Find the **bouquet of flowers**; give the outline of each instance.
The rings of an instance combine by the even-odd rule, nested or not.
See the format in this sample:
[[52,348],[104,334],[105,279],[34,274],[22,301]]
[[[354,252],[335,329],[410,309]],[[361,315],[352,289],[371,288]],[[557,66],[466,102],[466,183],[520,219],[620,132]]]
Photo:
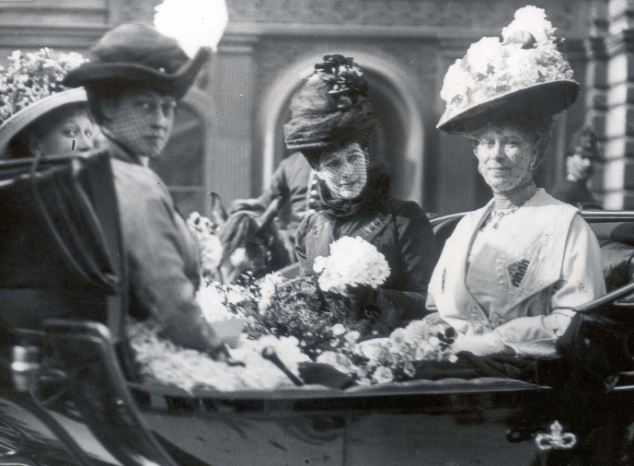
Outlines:
[[255,339],[262,335],[274,333],[264,325],[260,316],[259,309],[260,293],[258,285],[252,276],[245,276],[242,284],[234,284],[226,285],[215,281],[207,280],[197,293],[196,298],[206,320],[211,323],[235,319],[240,319],[246,321],[246,333],[250,338]]
[[9,65],[5,67],[0,67],[0,124],[20,110],[43,98],[66,89],[61,83],[67,72],[86,61],[80,54],[73,52],[67,53],[54,51],[48,48],[43,48],[36,52],[30,52],[24,53],[18,50],[14,51],[9,57]]
[[314,271],[319,274],[319,286],[321,290],[346,295],[349,287],[362,286],[368,286],[375,288],[383,284],[390,274],[390,268],[384,256],[379,252],[375,246],[359,237],[353,237],[344,236],[330,245],[330,255],[326,257],[321,256],[316,258],[314,265]]
[[213,389],[227,391],[250,389],[270,390],[294,386],[290,379],[269,361],[262,357],[262,350],[272,348],[290,371],[297,375],[299,363],[310,361],[308,357],[300,350],[297,340],[291,337],[277,337],[270,335],[265,335],[257,339],[252,339],[243,334],[236,349],[231,350],[231,357],[242,364],[229,364],[225,361],[212,359],[209,355],[194,350],[182,348],[159,336],[159,327],[148,322],[139,322],[128,326],[128,334],[142,376],[147,380],[177,387],[190,393],[196,389]]
[[[383,255],[370,244],[360,238],[345,237],[332,244],[330,256],[319,259],[315,265],[317,274],[286,280],[280,274],[271,273],[258,282],[248,276],[238,285],[224,285],[207,279],[197,295],[205,319],[212,324],[235,319],[246,320],[247,326],[235,349],[230,349],[231,359],[242,362],[238,366],[214,360],[205,354],[182,348],[160,338],[158,328],[150,323],[139,323],[130,328],[130,337],[144,375],[150,379],[177,386],[188,391],[202,387],[224,390],[247,389],[270,389],[292,385],[291,377],[279,370],[263,352],[273,353],[296,379],[300,363],[313,361],[328,364],[347,374],[359,384],[374,384],[411,379],[416,373],[415,361],[452,359],[453,332],[425,320],[412,322],[407,328],[394,330],[388,338],[372,338],[368,335],[366,322],[357,319],[355,313],[350,312],[352,301],[346,294],[351,286],[380,286],[389,275],[389,267]],[[200,221],[195,226],[207,232],[210,228]]]
[[441,327],[424,319],[411,322],[407,327],[394,330],[388,338],[376,338],[363,341],[359,341],[359,333],[352,331],[344,331],[340,333],[341,344],[337,350],[324,352],[317,358],[317,362],[328,364],[349,375],[361,385],[368,385],[408,380],[414,377],[416,373],[415,362],[420,361],[438,361],[447,360],[452,362],[457,359],[450,348],[455,338],[455,331],[450,327]]
[[278,274],[272,274],[264,278],[260,286],[261,298],[258,312],[260,324],[278,336],[293,336],[297,338],[303,351],[313,359],[317,358],[322,352],[332,350],[340,346],[339,328],[348,329],[364,334],[365,322],[356,318],[351,310],[353,303],[348,295],[348,289],[357,286],[369,286],[375,288],[384,283],[390,272],[386,259],[373,245],[361,238],[343,237],[331,244],[329,257],[317,257],[314,267],[317,276],[304,276],[285,282]]
[[304,276],[285,282],[278,276],[274,275],[265,277],[262,288],[262,299],[259,306],[257,318],[260,324],[274,335],[280,337],[289,335],[298,339],[301,350],[313,359],[326,350],[332,349],[336,344],[333,328],[335,324],[343,322],[347,327],[355,324],[348,318],[348,310],[351,303],[345,297],[334,293],[320,291],[313,276]]

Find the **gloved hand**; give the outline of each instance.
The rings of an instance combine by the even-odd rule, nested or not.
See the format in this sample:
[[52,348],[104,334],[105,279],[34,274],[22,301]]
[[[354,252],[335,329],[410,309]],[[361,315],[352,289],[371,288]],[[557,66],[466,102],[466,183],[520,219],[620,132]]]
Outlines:
[[513,354],[513,350],[505,344],[495,332],[490,332],[480,335],[466,335],[459,332],[452,346],[455,353],[457,353],[462,351],[469,352],[477,356],[486,356],[496,354]]

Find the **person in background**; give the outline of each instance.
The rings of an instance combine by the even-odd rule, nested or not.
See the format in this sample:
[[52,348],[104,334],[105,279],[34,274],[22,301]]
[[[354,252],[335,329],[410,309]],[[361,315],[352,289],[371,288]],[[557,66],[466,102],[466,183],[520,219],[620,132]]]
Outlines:
[[206,49],[200,49],[192,60],[188,57],[175,40],[160,33],[151,26],[140,24],[125,24],[108,31],[90,50],[90,61],[69,72],[63,83],[69,87],[85,86],[89,107],[105,138],[105,149],[110,153],[122,224],[122,230],[129,269],[130,314],[137,319],[151,318],[159,324],[163,335],[179,345],[203,351],[215,351],[222,343],[213,329],[205,320],[195,297],[200,278],[197,245],[189,232],[185,221],[176,211],[171,195],[162,180],[147,166],[150,159],[160,156],[171,134],[176,106],[190,87],[209,55]]
[[[503,30],[504,42],[494,38],[485,38],[470,47],[466,55],[451,66],[446,74],[441,95],[446,104],[446,109],[438,125],[439,130],[471,138],[480,173],[494,195],[484,208],[465,214],[445,244],[430,283],[428,309],[438,311],[438,317],[458,333],[453,350],[478,356],[505,355],[512,357],[550,357],[557,353],[557,341],[566,331],[574,314],[574,308],[598,298],[605,293],[600,250],[596,237],[576,208],[555,199],[535,184],[534,173],[543,159],[552,129],[552,116],[572,105],[580,87],[572,78],[572,68],[557,48],[552,26],[541,9],[526,6],[515,13],[516,20]],[[514,63],[519,59],[526,71],[520,72]],[[496,63],[495,67],[477,68],[481,63]],[[529,22],[519,20],[525,15],[533,19]]]
[[584,126],[576,132],[572,139],[571,152],[566,161],[566,178],[555,186],[553,193],[553,197],[562,201],[583,209],[601,209],[601,207],[588,187],[588,182],[594,171],[594,165],[600,156],[600,149],[597,136],[590,126]]
[[312,273],[314,261],[319,256],[328,256],[331,243],[343,236],[360,237],[373,244],[385,257],[390,267],[390,274],[383,286],[376,288],[356,287],[352,292],[358,318],[368,318],[379,335],[385,335],[398,326],[426,314],[424,306],[427,285],[437,257],[437,247],[430,224],[425,213],[416,202],[393,199],[390,194],[390,181],[383,168],[368,150],[368,140],[376,121],[362,69],[351,58],[340,55],[326,55],[323,62],[315,64],[315,70],[293,97],[291,103],[291,117],[284,127],[287,149],[301,151],[315,172],[320,200],[320,209],[304,217],[298,228],[296,238],[296,251],[302,273]]
[[256,199],[238,199],[233,202],[230,209],[230,213],[248,210],[261,213],[276,199],[281,199],[280,210],[277,217],[279,226],[279,231],[284,234],[286,242],[289,248],[290,257],[295,260],[294,246],[297,229],[301,221],[305,216],[318,209],[320,205],[317,187],[318,179],[314,176],[314,172],[305,157],[299,152],[295,152],[282,160],[273,174],[270,186]]

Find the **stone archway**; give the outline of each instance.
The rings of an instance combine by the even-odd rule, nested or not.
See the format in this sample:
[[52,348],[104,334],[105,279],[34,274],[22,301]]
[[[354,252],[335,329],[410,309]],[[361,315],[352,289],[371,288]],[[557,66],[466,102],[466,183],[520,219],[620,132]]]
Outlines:
[[[352,56],[364,69],[371,88],[371,96],[375,104],[380,125],[373,140],[374,149],[381,153],[393,178],[393,190],[396,197],[421,202],[424,191],[424,133],[423,118],[418,96],[418,90],[397,64],[387,58],[364,51],[346,49],[340,52],[348,56]],[[262,187],[268,187],[275,167],[284,154],[281,128],[287,117],[287,110],[289,99],[305,77],[312,72],[313,64],[321,58],[319,52],[302,57],[280,72],[279,76],[267,90],[263,98],[257,120],[259,139],[262,143]]]

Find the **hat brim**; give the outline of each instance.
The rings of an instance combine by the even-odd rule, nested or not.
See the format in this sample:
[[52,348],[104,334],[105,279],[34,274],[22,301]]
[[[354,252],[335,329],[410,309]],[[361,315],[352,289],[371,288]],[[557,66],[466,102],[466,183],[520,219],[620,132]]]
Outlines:
[[456,114],[451,115],[445,112],[438,123],[436,128],[445,132],[455,134],[462,133],[486,123],[486,120],[492,116],[510,112],[531,112],[537,115],[543,114],[550,115],[558,114],[573,104],[578,96],[580,85],[574,80],[556,80],[537,84],[524,88],[500,94],[488,100],[475,104]]
[[57,93],[44,98],[15,113],[0,126],[0,159],[9,158],[9,145],[12,139],[29,125],[41,117],[52,111],[71,104],[86,103],[87,99],[86,93],[83,88],[77,88]]
[[162,72],[153,68],[133,63],[123,62],[119,63],[97,62],[88,62],[69,72],[64,79],[63,84],[68,87],[93,86],[114,82],[119,83],[129,83],[142,87],[159,91],[173,96],[179,99],[185,95],[195,80],[202,66],[210,56],[208,48],[201,48],[193,59],[189,61],[173,73]]

